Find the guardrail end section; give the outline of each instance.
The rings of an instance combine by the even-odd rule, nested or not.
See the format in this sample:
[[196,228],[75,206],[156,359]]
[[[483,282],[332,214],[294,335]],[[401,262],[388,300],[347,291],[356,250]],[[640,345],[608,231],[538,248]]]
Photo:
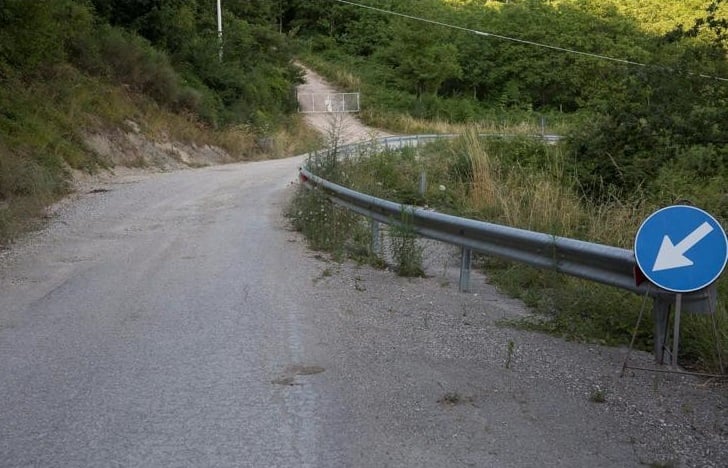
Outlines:
[[380,223],[373,219],[370,219],[371,235],[371,253],[374,255],[379,255],[382,249],[381,244],[381,238]]
[[470,289],[470,278],[471,272],[472,254],[472,250],[463,246],[461,256],[461,264],[460,275],[459,288],[460,292],[468,292]]

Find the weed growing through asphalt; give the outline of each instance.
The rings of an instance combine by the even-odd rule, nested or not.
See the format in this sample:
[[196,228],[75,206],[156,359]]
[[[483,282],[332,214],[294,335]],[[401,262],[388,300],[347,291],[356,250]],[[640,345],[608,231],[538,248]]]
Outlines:
[[513,340],[509,340],[507,346],[507,354],[505,363],[505,367],[506,369],[510,369],[510,367],[515,348],[515,344]]
[[448,392],[437,402],[450,405],[455,405],[461,402],[462,398],[460,394],[456,392]]
[[454,406],[462,404],[473,404],[474,400],[473,396],[464,396],[457,392],[446,392],[441,398],[436,401],[443,405],[450,406]]
[[674,463],[676,462],[670,461],[667,461],[663,462],[653,462],[649,463],[649,467],[652,468],[676,468],[678,465]]
[[593,389],[589,397],[589,401],[596,403],[602,403],[606,402],[606,396],[605,392],[601,389],[597,387],[597,388]]

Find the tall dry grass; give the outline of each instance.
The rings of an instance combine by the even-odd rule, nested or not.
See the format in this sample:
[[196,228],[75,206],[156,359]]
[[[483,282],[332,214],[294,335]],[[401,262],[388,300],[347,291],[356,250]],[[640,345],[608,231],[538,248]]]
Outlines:
[[586,237],[591,241],[629,249],[633,248],[635,235],[641,224],[651,213],[655,211],[655,206],[640,200],[628,203],[615,199],[609,202],[599,205],[589,204],[589,219]]
[[489,120],[483,120],[475,122],[461,123],[454,123],[443,120],[432,120],[417,118],[408,114],[384,112],[375,108],[367,107],[362,109],[360,116],[364,122],[375,127],[386,128],[391,131],[406,134],[425,134],[429,133],[442,134],[464,134],[469,131],[473,130],[477,133],[486,134],[533,135],[541,134],[543,129],[533,121],[518,121],[508,122]]
[[482,139],[478,137],[479,130],[469,128],[463,137],[471,174],[470,182],[464,202],[468,211],[497,217],[504,224],[536,231],[580,238],[590,241],[629,249],[633,248],[634,236],[641,223],[656,208],[644,200],[622,201],[617,198],[605,203],[597,204],[580,195],[574,188],[575,184],[565,166],[562,155],[557,151],[547,153],[547,159],[542,165],[545,169],[539,170],[517,164],[508,166],[501,159],[490,153]]
[[539,172],[519,166],[504,167],[504,163],[490,154],[474,129],[469,129],[464,136],[464,140],[471,171],[470,185],[465,202],[469,211],[486,213],[497,216],[500,221],[507,225],[561,235],[566,235],[577,231],[585,219],[585,210],[580,200],[555,174],[563,175],[564,170],[557,159],[550,161],[548,171]]
[[361,80],[355,75],[347,71],[339,69],[334,70],[334,82],[346,92],[358,92],[361,88]]
[[142,120],[145,128],[152,137],[165,140],[169,139],[199,145],[209,145],[223,148],[235,161],[259,160],[280,158],[305,153],[319,146],[320,139],[317,133],[306,124],[300,115],[291,116],[286,123],[268,136],[257,135],[252,128],[246,125],[231,126],[219,129],[214,129],[200,122],[192,116],[173,113],[150,104],[143,107]]

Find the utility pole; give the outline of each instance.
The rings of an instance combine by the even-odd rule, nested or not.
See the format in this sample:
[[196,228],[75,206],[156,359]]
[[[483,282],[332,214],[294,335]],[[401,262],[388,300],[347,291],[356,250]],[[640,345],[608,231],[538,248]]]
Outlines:
[[222,62],[223,56],[223,38],[222,19],[222,15],[221,0],[217,0],[217,16],[218,28],[219,50],[219,61]]

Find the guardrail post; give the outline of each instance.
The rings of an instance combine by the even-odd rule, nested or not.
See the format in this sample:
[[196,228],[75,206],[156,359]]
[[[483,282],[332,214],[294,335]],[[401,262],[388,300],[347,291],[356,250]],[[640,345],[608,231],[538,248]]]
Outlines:
[[472,251],[470,248],[462,247],[461,262],[460,275],[459,288],[460,292],[468,292],[470,284],[471,263],[472,257]]
[[656,362],[663,365],[665,345],[665,341],[668,333],[668,327],[670,308],[672,301],[666,297],[659,296],[654,299],[653,310],[653,318],[655,326],[654,331],[654,351]]
[[370,220],[371,232],[371,253],[374,255],[379,255],[381,252],[381,241],[380,224],[376,220],[372,219]]

